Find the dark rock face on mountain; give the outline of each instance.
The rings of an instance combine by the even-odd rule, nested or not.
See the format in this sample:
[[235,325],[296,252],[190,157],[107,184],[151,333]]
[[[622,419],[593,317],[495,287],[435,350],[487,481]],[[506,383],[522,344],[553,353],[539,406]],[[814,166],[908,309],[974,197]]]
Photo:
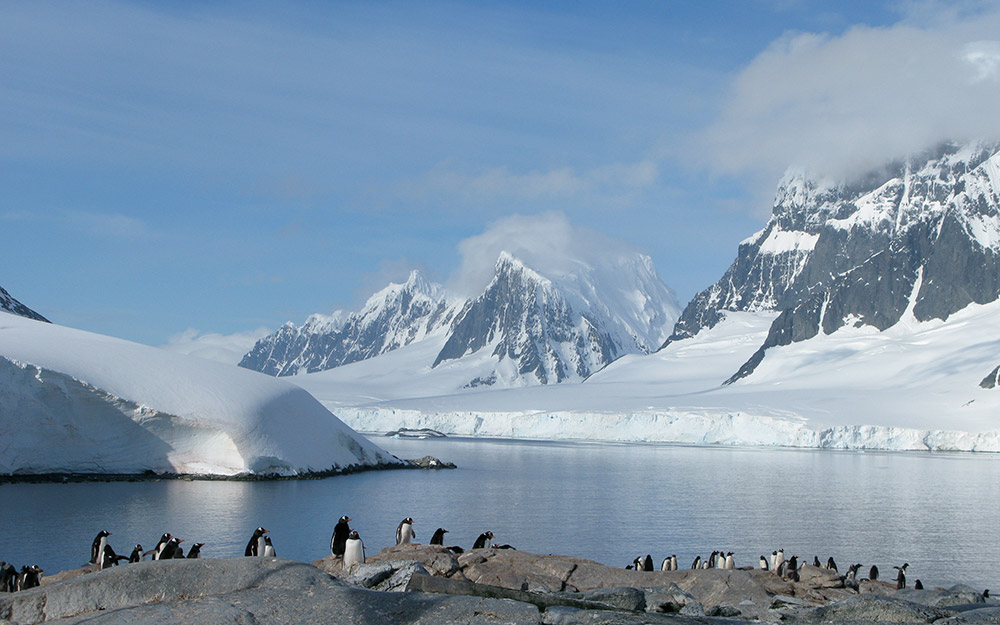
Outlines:
[[719,322],[727,311],[780,311],[762,348],[728,382],[750,375],[770,347],[785,345],[845,327],[867,325],[884,330],[896,324],[909,310],[916,320],[945,319],[970,304],[994,302],[1000,294],[1000,145],[960,145],[948,145],[877,171],[849,185],[818,181],[799,174],[787,175],[779,187],[771,219],[761,232],[741,244],[737,259],[719,282],[697,295],[682,314],[669,341],[687,338]]
[[320,371],[373,357],[409,344],[449,322],[455,312],[449,308],[441,286],[426,281],[417,271],[413,271],[405,283],[390,285],[370,298],[361,311],[345,316],[336,313],[332,316],[314,315],[300,328],[289,322],[273,334],[261,339],[241,361],[240,366],[277,376],[283,376]]
[[[434,367],[447,360],[457,359],[493,344],[492,354],[515,364],[518,375],[532,375],[543,384],[562,381],[573,375],[584,378],[625,352],[625,347],[616,343],[610,333],[601,329],[598,321],[590,318],[585,313],[575,311],[566,298],[552,283],[510,256],[504,254],[498,262],[495,276],[481,296],[468,302],[459,314],[451,334],[435,361]],[[493,379],[476,381],[487,384],[497,381]]]
[[46,322],[50,321],[33,310],[24,305],[9,294],[4,288],[0,287],[0,309],[17,315],[36,320]]
[[257,343],[239,365],[277,376],[319,371],[376,356],[421,340],[441,341],[433,347],[438,356],[422,366],[436,367],[487,350],[495,365],[486,367],[480,358],[465,386],[543,384],[583,379],[620,356],[632,353],[649,353],[662,343],[678,312],[675,297],[660,279],[647,255],[623,254],[592,263],[576,262],[572,268],[545,276],[505,251],[499,257],[491,280],[479,296],[467,300],[448,296],[440,285],[428,283],[415,271],[404,285],[391,285],[368,300],[363,310],[345,317],[315,315],[300,329],[290,323]]

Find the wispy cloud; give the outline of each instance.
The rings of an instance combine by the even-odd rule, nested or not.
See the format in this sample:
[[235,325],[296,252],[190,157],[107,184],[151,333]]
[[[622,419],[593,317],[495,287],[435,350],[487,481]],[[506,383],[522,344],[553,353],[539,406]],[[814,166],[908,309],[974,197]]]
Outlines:
[[505,166],[496,167],[470,173],[444,168],[434,170],[413,181],[402,183],[401,190],[423,196],[446,195],[457,197],[464,201],[479,203],[486,201],[515,199],[528,200],[567,199],[586,196],[592,200],[616,200],[627,194],[653,186],[658,178],[658,165],[649,159],[633,163],[615,163],[580,171],[568,166],[542,171],[516,172]]
[[788,166],[796,165],[834,176],[848,176],[891,159],[914,153],[946,140],[993,139],[1000,137],[1000,119],[995,110],[1000,97],[1000,10],[966,6],[964,11],[947,10],[939,4],[911,5],[911,12],[899,24],[884,28],[857,26],[838,36],[813,33],[788,33],[760,54],[736,77],[720,115],[699,137],[698,152],[719,173],[759,172],[772,179]]
[[138,239],[150,236],[151,231],[142,220],[124,215],[74,211],[65,214],[67,221],[73,225],[93,235],[129,239]]
[[206,359],[229,364],[237,364],[247,352],[251,350],[256,341],[272,332],[266,327],[260,327],[254,330],[226,335],[218,333],[204,333],[191,327],[170,337],[163,348],[175,352],[200,357]]

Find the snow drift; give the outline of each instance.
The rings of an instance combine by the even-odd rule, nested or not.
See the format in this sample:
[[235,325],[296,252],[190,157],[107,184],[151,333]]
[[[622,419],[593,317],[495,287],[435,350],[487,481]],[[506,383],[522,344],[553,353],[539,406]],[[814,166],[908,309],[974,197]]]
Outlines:
[[0,312],[0,473],[139,473],[143,472],[223,475],[252,474],[292,475],[365,465],[401,462],[349,429],[306,392],[294,385],[243,369]]

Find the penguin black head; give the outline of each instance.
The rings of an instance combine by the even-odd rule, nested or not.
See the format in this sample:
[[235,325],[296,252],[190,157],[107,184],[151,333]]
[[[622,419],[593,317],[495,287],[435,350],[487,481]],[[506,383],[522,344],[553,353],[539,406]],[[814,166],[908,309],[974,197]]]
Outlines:
[[414,522],[412,518],[410,517],[406,517],[403,521],[403,523],[411,524],[411,526]]
[[359,533],[355,530],[352,530],[348,537],[351,539],[360,539]]
[[339,519],[339,523],[348,523],[353,520],[349,517],[350,516],[344,515]]

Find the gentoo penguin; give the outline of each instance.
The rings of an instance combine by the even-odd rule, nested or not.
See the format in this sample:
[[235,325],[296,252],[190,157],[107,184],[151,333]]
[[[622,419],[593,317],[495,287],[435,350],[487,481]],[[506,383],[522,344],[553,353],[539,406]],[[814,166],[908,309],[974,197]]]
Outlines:
[[717,563],[718,551],[713,551],[710,555],[708,561],[708,568],[717,568]]
[[674,571],[678,570],[677,556],[675,555],[671,555],[670,560],[671,558],[671,570],[675,570]]
[[665,558],[664,559],[661,564],[661,571],[668,571],[672,570],[671,567],[671,560],[669,556]]
[[491,531],[487,531],[478,536],[474,544],[473,549],[477,549],[489,547],[489,541],[494,538],[494,534]]
[[858,563],[859,564],[854,564],[849,567],[847,576],[845,578],[844,583],[845,587],[858,591],[859,589],[859,584],[856,578],[857,572],[860,568],[862,564]]
[[410,544],[412,539],[416,537],[415,532],[412,528],[413,520],[411,517],[406,517],[399,524],[396,531],[396,544]]
[[777,567],[777,552],[776,550],[771,553],[770,559],[770,570],[776,571]]
[[791,581],[799,581],[798,564],[797,560],[797,556],[792,556],[789,560],[785,562],[785,573]]
[[141,544],[137,544],[133,550],[129,558],[130,563],[140,562],[143,557],[143,550]]
[[814,556],[814,558],[812,566],[816,567],[817,568],[822,568],[822,566],[819,560],[818,556]]
[[186,557],[183,549],[179,544],[174,552],[171,556],[172,559],[183,559]]
[[697,555],[691,566],[691,570],[695,570],[700,569],[701,565],[701,559],[700,554],[698,557]]
[[331,540],[331,548],[332,554],[336,557],[343,557],[345,548],[345,544],[351,531],[348,523],[352,520],[347,515],[343,515],[339,520],[335,527]]
[[906,587],[906,582],[905,571],[908,566],[908,563],[904,563],[901,567],[892,567],[898,571],[896,580],[897,584],[897,589],[902,589]]
[[180,542],[183,542],[183,539],[179,539],[173,536],[166,544],[161,551],[158,559],[162,560],[173,559],[179,547]]
[[171,533],[163,533],[156,546],[151,550],[143,553],[143,556],[150,555],[152,560],[158,560],[163,549],[167,543],[172,537]]
[[268,557],[276,557],[276,552],[272,544],[270,536],[264,537],[265,543],[263,552],[263,556]]
[[117,566],[120,560],[128,561],[128,558],[124,556],[118,556],[110,545],[106,544],[103,548],[101,557],[100,570],[112,566]]
[[442,528],[437,528],[432,537],[429,544],[436,545],[443,545],[444,534],[449,531]]
[[112,534],[104,529],[97,534],[92,543],[91,557],[89,564],[101,565],[104,559],[104,550],[108,543],[107,537]]
[[643,556],[637,556],[633,561],[631,566],[635,570],[639,571],[643,569]]
[[13,565],[2,561],[0,561],[0,592],[14,592],[16,588],[17,572]]
[[348,572],[353,564],[361,564],[365,563],[365,555],[364,546],[357,531],[352,529],[345,543],[345,549],[343,557],[343,570]]
[[41,574],[45,572],[36,565],[28,566],[26,565],[21,568],[21,574],[18,579],[17,590],[25,590],[39,586],[40,584]]
[[[777,551],[775,555],[775,561],[773,567],[776,573],[778,572],[785,560],[784,556],[784,552],[783,548]],[[777,573],[780,575],[782,573]]]
[[205,543],[194,543],[191,547],[186,558],[191,559],[195,559],[200,557],[200,548],[204,546]]
[[733,552],[727,552],[724,563],[724,568],[728,570],[732,570],[736,568],[735,567]]
[[923,590],[924,588],[922,583],[921,580],[917,579],[914,585],[914,589],[919,590]]
[[761,555],[759,561],[759,568],[766,571],[769,570],[769,563],[767,559],[764,555]]
[[872,581],[878,581],[879,571],[876,565],[872,565],[869,572],[869,579]]
[[654,571],[653,561],[650,554],[647,554],[643,560],[643,566],[642,571]]
[[262,556],[264,551],[265,544],[263,535],[269,531],[261,527],[257,527],[254,531],[245,549],[245,556]]
[[836,564],[832,556],[828,558],[828,560],[826,566],[827,569],[832,571],[839,572]]

